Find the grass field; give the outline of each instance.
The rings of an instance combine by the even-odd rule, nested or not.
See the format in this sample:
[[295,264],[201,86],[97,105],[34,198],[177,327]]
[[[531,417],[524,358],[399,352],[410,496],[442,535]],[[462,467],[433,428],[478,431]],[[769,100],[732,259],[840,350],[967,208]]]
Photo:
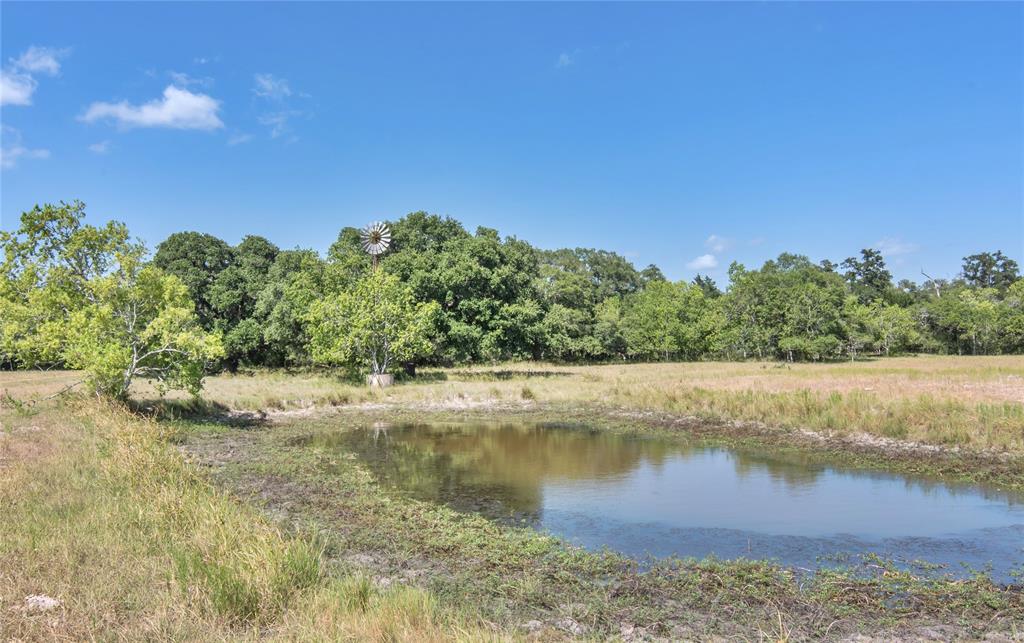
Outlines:
[[[810,583],[770,564],[702,561],[641,574],[615,556],[584,553],[527,530],[504,529],[477,517],[383,494],[357,465],[297,461],[288,439],[317,425],[319,406],[359,419],[519,415],[590,420],[610,430],[645,422],[660,430],[758,442],[783,449],[820,450],[823,458],[855,458],[844,445],[769,444],[764,436],[803,435],[799,428],[847,436],[886,437],[938,445],[937,474],[972,478],[991,464],[991,479],[1024,489],[1024,357],[920,357],[837,364],[714,363],[592,366],[525,364],[423,371],[418,379],[378,392],[323,373],[262,372],[211,377],[201,404],[177,396],[161,402],[144,382],[134,392],[142,413],[81,397],[41,400],[78,380],[76,372],[0,372],[0,510],[5,518],[0,544],[0,640],[90,639],[489,640],[524,638],[523,620],[542,614],[541,639],[573,636],[561,622],[585,624],[584,634],[598,638],[650,635],[701,638],[720,634],[740,640],[836,639],[862,630],[887,639],[985,635],[1024,636],[1024,589],[996,587],[984,579],[930,582],[880,565],[871,579],[829,573]],[[383,584],[350,559],[368,556],[377,572],[404,579],[410,554],[424,566],[422,579]],[[899,457],[871,459],[866,466],[928,470],[923,462]],[[54,611],[27,611],[25,598],[40,593],[62,601]],[[185,448],[204,469],[181,456]]]
[[[526,364],[423,371],[415,381],[383,391],[374,391],[322,374],[276,372],[217,376],[207,380],[205,398],[233,409],[292,409],[320,406],[384,403],[450,407],[531,402],[659,411],[711,421],[733,420],[757,422],[779,427],[875,436],[939,445],[1024,454],[1024,356],[952,357],[921,356],[852,363],[821,364],[737,363],[699,363],[581,366]],[[14,394],[57,390],[69,375],[0,374],[0,389],[7,388]],[[135,392],[141,398],[154,396],[144,383]]]
[[[486,639],[492,636],[439,606],[427,592],[406,586],[382,591],[360,576],[327,573],[322,542],[310,533],[284,533],[253,508],[240,504],[217,491],[166,442],[164,427],[103,403],[87,401],[43,409],[30,415],[0,412],[0,512],[4,516],[0,547],[0,640],[239,640],[272,638],[282,640],[415,640]],[[61,601],[56,609],[38,613],[26,608],[26,596],[45,595]]]

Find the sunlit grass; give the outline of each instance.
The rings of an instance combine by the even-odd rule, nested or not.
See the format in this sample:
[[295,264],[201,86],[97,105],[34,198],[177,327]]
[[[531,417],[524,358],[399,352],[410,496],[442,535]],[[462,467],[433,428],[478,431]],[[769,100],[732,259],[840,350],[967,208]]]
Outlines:
[[[770,426],[845,434],[861,434],[978,450],[1024,452],[1024,356],[958,357],[923,356],[823,364],[790,364],[770,362],[724,362],[583,366],[530,363],[421,370],[420,377],[389,389],[375,391],[327,372],[260,371],[208,377],[203,402],[234,410],[292,411],[317,407],[384,404],[461,407],[485,406],[491,404],[556,404],[613,407],[626,410],[663,412],[715,422],[734,420],[763,423]],[[0,390],[18,398],[49,394],[74,380],[74,373],[14,373],[0,373]],[[154,390],[144,381],[133,391],[136,398],[157,400]]]
[[[40,409],[30,415],[0,414],[0,507],[4,527],[0,542],[0,634],[7,640],[169,639],[180,640],[215,640],[253,638],[313,639],[318,629],[351,640],[440,640],[444,631],[471,633],[475,630],[444,614],[422,590],[362,591],[355,579],[327,575],[320,545],[314,537],[284,534],[253,508],[235,502],[206,483],[163,438],[161,425],[110,405],[89,401],[70,407]],[[21,609],[27,595],[44,594],[62,601],[57,611],[34,615]]]
[[[1014,618],[1021,610],[1019,595],[983,580],[929,584],[894,569],[871,581],[826,573],[802,590],[790,572],[761,561],[667,563],[662,573],[638,575],[624,572],[618,559],[570,548],[529,530],[508,530],[479,517],[382,495],[362,468],[345,466],[328,480],[273,446],[306,423],[285,423],[270,431],[237,430],[262,440],[237,467],[236,490],[262,488],[246,475],[295,478],[319,492],[295,496],[317,510],[317,532],[294,531],[218,490],[170,444],[193,430],[223,432],[223,425],[156,421],[92,399],[76,398],[59,405],[52,401],[0,409],[0,634],[11,639],[223,640],[248,639],[388,641],[489,640],[522,634],[517,620],[531,608],[570,617],[600,632],[618,633],[620,613],[633,622],[659,622],[681,605],[699,621],[694,632],[718,631],[703,612],[709,604],[729,605],[736,619],[772,639],[825,631],[835,618],[914,618],[915,614],[985,613],[987,618]],[[771,364],[693,364],[573,367],[533,364],[427,371],[422,378],[381,391],[350,384],[327,373],[262,372],[212,377],[203,401],[178,396],[165,402],[162,412],[200,419],[232,409],[295,412],[322,406],[356,406],[365,414],[395,411],[528,408],[596,408],[722,421],[738,419],[824,431],[855,432],[943,444],[1021,450],[1022,405],[993,392],[965,400],[955,393],[963,384],[1016,385],[1022,358],[963,361],[968,376],[950,367],[950,358],[929,358],[871,371],[875,363],[849,365],[858,380],[845,379],[844,365],[781,367]],[[451,565],[452,577],[439,576],[419,587],[379,584],[336,563],[349,549],[370,550],[372,546]],[[64,387],[76,373],[0,373],[0,389],[21,400],[37,399]],[[20,609],[26,596],[43,593],[63,601],[55,612],[33,615]],[[901,387],[911,366],[930,392]],[[731,388],[738,380],[764,373],[760,387]],[[142,383],[135,397],[152,406],[160,401]],[[623,593],[609,595],[606,580],[620,573]],[[869,370],[874,391],[858,385]]]
[[381,391],[351,384],[327,374],[291,374],[275,372],[213,377],[207,382],[206,397],[234,409],[298,409],[311,406],[332,406],[374,403],[467,406],[507,402],[610,406],[639,411],[661,411],[716,422],[732,420],[759,422],[773,426],[848,434],[858,433],[933,444],[1018,452],[1024,451],[1024,356],[995,357],[922,357],[835,364],[703,363],[578,366],[523,364],[424,371],[422,379]]

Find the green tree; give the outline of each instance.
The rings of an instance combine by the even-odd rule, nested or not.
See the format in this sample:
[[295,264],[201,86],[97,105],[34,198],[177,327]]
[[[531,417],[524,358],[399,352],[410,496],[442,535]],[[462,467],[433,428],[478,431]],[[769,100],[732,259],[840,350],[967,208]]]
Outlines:
[[214,328],[216,313],[210,301],[210,290],[218,275],[232,264],[233,252],[229,244],[212,235],[198,232],[187,231],[173,233],[158,245],[153,260],[154,265],[169,274],[177,276],[188,288],[190,297],[194,301],[197,314],[203,327],[209,330]]
[[654,264],[650,264],[640,272],[640,282],[643,287],[654,281],[665,281],[667,280],[660,268]]
[[[355,227],[345,227],[340,232],[335,242],[330,246],[327,256],[327,260],[332,277],[331,281],[341,289],[348,288],[369,272],[372,265],[372,258],[361,248],[360,231]],[[394,260],[395,254],[393,250],[385,256],[390,260]]]
[[254,316],[262,330],[262,340],[267,348],[264,363],[268,365],[305,364],[310,362],[308,351],[309,339],[303,319],[313,302],[323,297],[328,291],[329,281],[327,267],[314,250],[288,250],[278,254],[267,275],[267,281],[256,302]]
[[546,312],[541,327],[546,348],[545,357],[566,361],[590,359],[602,353],[602,346],[594,336],[591,327],[592,317],[585,311],[555,304]]
[[441,251],[453,240],[466,238],[470,236],[461,223],[451,217],[442,217],[422,211],[416,211],[391,224],[392,234],[392,244],[390,250],[392,257],[407,253],[420,253]]
[[[411,287],[417,301],[436,302],[440,308],[439,323],[440,336],[433,358],[435,362],[450,363],[512,359],[536,356],[535,328],[516,327],[523,324],[532,325],[543,316],[535,283],[539,274],[537,253],[529,244],[513,238],[501,239],[495,229],[479,228],[474,235],[461,234],[449,224],[439,226],[445,234],[429,241],[429,250],[421,251],[413,247],[387,254],[380,265],[384,270],[394,274]],[[395,222],[396,229],[402,229],[403,221]],[[417,235],[422,245],[427,235]]]
[[4,252],[0,290],[0,342],[4,353],[21,366],[56,364],[84,371],[84,381],[95,393],[125,398],[135,377],[155,378],[159,389],[181,388],[198,393],[206,362],[221,354],[219,338],[202,330],[185,286],[178,278],[143,264],[144,246],[129,241],[127,228],[114,221],[101,228],[83,224],[84,203],[39,206],[22,215],[20,230],[0,236]]
[[774,260],[766,262],[760,270],[748,270],[735,262],[730,268],[731,287],[720,299],[725,322],[720,343],[725,353],[743,357],[783,357],[789,359],[822,359],[838,354],[843,340],[842,314],[846,292],[842,277],[810,262],[807,257],[784,253]]
[[861,249],[861,259],[853,257],[848,258],[842,262],[841,267],[845,269],[845,276],[853,293],[863,303],[886,298],[892,289],[892,275],[886,268],[884,258],[879,251],[872,249]]
[[415,302],[411,289],[395,276],[377,269],[358,281],[352,289],[313,303],[306,316],[310,341],[310,353],[314,362],[356,368],[368,368],[374,375],[387,373],[394,363],[412,361],[429,353],[438,307],[434,302]]
[[944,343],[948,350],[961,354],[966,350],[971,354],[985,354],[998,348],[999,326],[1000,321],[998,291],[993,288],[974,289],[961,286],[945,293],[939,298],[932,300],[926,308],[927,319],[936,334]]
[[880,302],[873,302],[868,312],[874,344],[888,356],[895,352],[902,352],[920,344],[920,335],[917,322],[911,310],[894,304],[887,304]]
[[1001,306],[999,323],[1002,344],[1004,352],[1017,353],[1024,351],[1024,279],[1019,279],[1009,287]]
[[633,357],[649,359],[668,359],[675,357],[693,359],[707,352],[710,346],[709,329],[705,328],[707,300],[699,287],[681,282],[652,282],[643,290],[625,299],[626,308],[622,316],[622,334],[626,342],[628,354]]
[[216,315],[215,327],[224,333],[225,359],[228,368],[233,371],[242,363],[259,365],[268,362],[268,347],[265,343],[260,320],[255,317],[257,299],[267,283],[267,276],[279,252],[278,247],[262,237],[250,235],[232,250],[232,261],[230,265],[218,273],[208,291],[209,302]]
[[853,295],[846,297],[841,323],[843,332],[842,348],[853,362],[859,354],[874,347],[875,335],[872,325],[870,305],[863,304]]
[[573,309],[590,311],[597,302],[598,295],[593,276],[588,267],[576,251],[568,249],[538,252],[539,262],[539,276],[537,280],[538,295],[550,306],[557,305]]
[[741,264],[733,262],[729,268],[730,288],[722,299],[722,308],[725,320],[723,352],[744,359],[751,357],[763,359],[774,354],[777,347],[778,328],[782,321],[780,293],[774,275],[756,270],[748,270]]
[[635,358],[668,360],[679,351],[680,324],[678,294],[677,285],[667,281],[649,283],[645,289],[627,300],[627,305],[622,321],[622,334],[625,339],[629,356]]
[[707,298],[712,299],[719,297],[722,294],[715,282],[711,277],[698,274],[695,278],[693,282],[695,286],[699,287]]
[[223,355],[220,337],[202,330],[185,286],[176,276],[166,274],[154,266],[143,266],[140,256],[119,256],[119,265],[112,274],[90,281],[88,285],[93,294],[92,303],[74,311],[69,320],[70,335],[62,357],[70,368],[85,370],[87,387],[96,392],[118,398],[127,397],[134,378],[143,377],[155,380],[158,390],[183,389],[198,396],[207,363]]
[[490,331],[483,335],[480,343],[481,353],[494,359],[519,359],[528,358],[539,359],[544,356],[546,348],[545,312],[539,302],[533,299],[521,299],[521,300],[501,305],[498,312],[489,325]]
[[595,308],[595,317],[594,336],[601,348],[600,355],[618,359],[626,359],[628,347],[622,328],[622,297],[608,297]]
[[595,249],[577,248],[574,252],[582,261],[591,277],[595,290],[594,304],[612,296],[624,296],[639,291],[641,284],[641,275],[630,262],[619,254],[609,251]]
[[113,220],[101,228],[83,224],[85,206],[81,201],[37,206],[21,215],[19,230],[12,232],[0,231],[0,246],[3,250],[3,262],[0,266],[0,351],[6,360],[22,367],[40,367],[63,365],[63,354],[72,331],[68,327],[70,313],[95,301],[95,295],[88,283],[106,274],[115,264],[117,255],[139,252],[138,247],[130,242],[127,227]]
[[993,253],[985,252],[963,257],[962,277],[969,286],[977,288],[994,288],[1001,294],[1006,292],[1009,288],[1019,277],[1019,267],[1017,262],[1007,257],[1000,250]]
[[786,290],[783,323],[778,347],[790,361],[794,358],[818,360],[837,356],[840,351],[843,336],[841,322],[845,293],[838,283],[831,283],[824,277],[829,274],[812,268],[807,277],[813,275],[823,277],[820,281],[811,279],[790,285]]

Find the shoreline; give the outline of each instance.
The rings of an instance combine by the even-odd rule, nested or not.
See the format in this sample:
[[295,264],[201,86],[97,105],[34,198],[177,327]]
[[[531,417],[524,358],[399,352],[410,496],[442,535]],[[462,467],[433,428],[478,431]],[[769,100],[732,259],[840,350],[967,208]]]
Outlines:
[[[713,634],[752,636],[742,622],[771,622],[773,606],[789,626],[812,638],[842,639],[847,634],[868,632],[885,640],[916,640],[928,637],[929,627],[954,627],[959,637],[972,637],[981,632],[1002,632],[1024,614],[1024,584],[998,585],[984,578],[925,578],[871,556],[848,569],[824,569],[807,576],[769,561],[665,558],[648,565],[612,551],[593,552],[529,528],[505,525],[384,489],[360,462],[328,452],[300,453],[294,445],[315,432],[368,422],[541,420],[555,416],[553,408],[524,404],[512,409],[431,410],[388,407],[386,421],[379,406],[265,414],[262,426],[227,427],[222,424],[182,426],[180,449],[233,496],[253,504],[283,525],[304,525],[326,535],[329,555],[339,566],[370,574],[377,585],[409,584],[436,592],[456,604],[474,605],[486,620],[535,636],[623,636],[623,632],[677,638],[701,638]],[[961,599],[974,604],[973,594],[1000,596],[1005,606],[982,621],[954,619],[947,609]],[[687,623],[708,623],[706,600],[717,592],[721,600],[744,605],[743,616],[700,632]],[[620,420],[602,428],[640,435],[673,435],[664,424],[648,423],[640,430],[623,425]],[[817,620],[838,605],[839,613],[857,625],[833,626]],[[509,598],[503,588],[509,583],[525,583],[532,590]],[[585,601],[565,603],[555,597],[581,591]],[[556,410],[563,424],[576,424],[587,415],[578,413],[567,423],[564,408]],[[624,596],[608,596],[607,586],[632,588]],[[704,443],[711,432],[689,439]],[[386,544],[377,541],[381,533],[390,534]],[[691,591],[709,582],[716,588]]]
[[529,421],[579,424],[626,434],[654,435],[680,441],[695,440],[773,450],[795,450],[829,463],[851,468],[940,477],[943,481],[994,486],[1007,491],[1024,492],[1024,455],[985,449],[970,449],[955,445],[939,445],[861,433],[822,432],[804,428],[788,428],[755,421],[735,420],[710,420],[656,410],[640,410],[619,407],[522,401],[457,399],[444,402],[367,402],[343,405],[311,405],[295,409],[268,408],[259,410],[228,409],[221,415],[196,415],[192,419],[202,422],[264,422],[280,426],[302,420],[318,420],[333,416],[372,416],[389,413],[405,422],[428,417],[430,422],[454,419],[485,421],[512,418]]

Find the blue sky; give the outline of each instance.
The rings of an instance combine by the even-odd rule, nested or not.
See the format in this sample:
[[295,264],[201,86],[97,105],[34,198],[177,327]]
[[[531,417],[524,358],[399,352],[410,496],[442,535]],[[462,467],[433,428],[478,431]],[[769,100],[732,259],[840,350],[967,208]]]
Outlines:
[[964,254],[997,249],[1024,260],[1024,6],[1018,3],[616,4],[53,4],[4,2],[2,11],[3,122],[0,227],[12,229],[20,213],[38,202],[82,199],[94,222],[119,218],[152,247],[174,230],[208,231],[234,244],[248,233],[264,235],[281,246],[326,249],[340,228],[423,209],[518,236],[542,247],[585,246],[617,250],[639,266],[654,262],[674,279],[707,272],[722,281],[731,260],[755,266],[785,250],[838,261],[864,247],[881,248],[897,277],[954,276]]

